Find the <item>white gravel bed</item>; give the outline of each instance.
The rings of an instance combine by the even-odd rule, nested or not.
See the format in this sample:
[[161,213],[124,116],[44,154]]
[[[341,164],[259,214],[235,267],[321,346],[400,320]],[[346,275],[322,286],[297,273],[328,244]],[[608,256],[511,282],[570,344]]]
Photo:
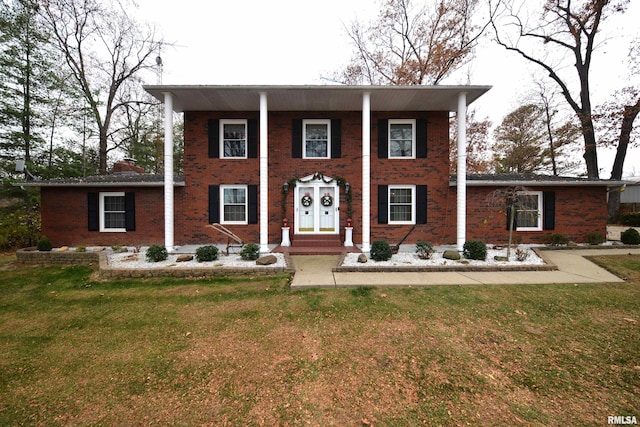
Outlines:
[[437,248],[431,259],[424,260],[418,257],[416,253],[402,252],[393,255],[391,259],[387,261],[375,261],[369,258],[367,263],[359,263],[357,260],[360,254],[356,253],[349,253],[345,256],[342,266],[349,267],[395,267],[406,266],[421,267],[455,265],[461,265],[460,261],[464,260],[465,265],[482,266],[515,266],[544,265],[545,263],[533,250],[520,246],[520,248],[528,250],[528,256],[525,261],[518,261],[516,258],[516,251],[512,247],[509,261],[496,261],[493,257],[498,256],[506,257],[507,248],[498,250],[492,249],[487,249],[487,257],[485,261],[473,260],[468,260],[463,258],[459,261],[444,259],[443,256],[444,250]]
[[181,262],[176,261],[178,257],[184,254],[170,254],[167,260],[158,262],[148,262],[145,257],[145,251],[138,253],[127,252],[121,253],[113,253],[108,255],[108,262],[110,267],[118,269],[132,269],[183,268],[187,269],[202,268],[259,268],[263,269],[274,268],[282,268],[286,267],[286,262],[283,254],[278,253],[270,254],[276,256],[277,260],[275,264],[264,266],[256,265],[256,261],[248,261],[242,260],[238,254],[231,254],[228,256],[224,254],[219,254],[218,260],[207,262],[198,262],[195,258],[191,261]]

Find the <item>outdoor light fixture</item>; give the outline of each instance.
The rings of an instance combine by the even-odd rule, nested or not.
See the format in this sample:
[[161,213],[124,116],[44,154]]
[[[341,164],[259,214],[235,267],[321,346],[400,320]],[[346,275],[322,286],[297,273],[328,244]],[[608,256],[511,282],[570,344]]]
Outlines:
[[345,189],[346,193],[349,193],[350,191],[350,184],[351,183],[347,182],[345,184]]
[[287,182],[286,181],[283,185],[283,190],[286,194],[288,192],[289,188],[289,183]]

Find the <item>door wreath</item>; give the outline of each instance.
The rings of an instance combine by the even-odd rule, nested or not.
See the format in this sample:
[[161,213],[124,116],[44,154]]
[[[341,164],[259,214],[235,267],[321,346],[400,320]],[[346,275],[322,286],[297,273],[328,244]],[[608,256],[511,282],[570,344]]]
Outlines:
[[313,201],[312,197],[307,193],[301,198],[301,202],[302,206],[307,207],[311,206]]
[[321,199],[321,202],[322,206],[327,207],[328,207],[332,206],[333,202],[333,199],[330,194],[326,193]]

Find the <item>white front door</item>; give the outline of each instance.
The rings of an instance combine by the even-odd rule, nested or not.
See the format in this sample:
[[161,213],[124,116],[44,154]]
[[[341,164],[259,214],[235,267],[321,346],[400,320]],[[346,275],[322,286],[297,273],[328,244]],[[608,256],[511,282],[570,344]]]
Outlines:
[[296,215],[295,228],[295,232],[301,234],[337,234],[339,230],[339,195],[338,186],[333,183],[328,184],[321,180],[305,183],[301,183],[296,186],[295,191],[295,209]]

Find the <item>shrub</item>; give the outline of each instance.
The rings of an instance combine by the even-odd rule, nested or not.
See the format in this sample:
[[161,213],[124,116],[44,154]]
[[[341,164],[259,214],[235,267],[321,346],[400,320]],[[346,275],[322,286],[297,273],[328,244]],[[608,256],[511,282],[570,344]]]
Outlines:
[[569,243],[569,239],[565,236],[561,234],[555,233],[551,233],[546,236],[546,243],[549,245],[555,246],[566,245]]
[[258,244],[254,243],[251,243],[244,245],[240,252],[241,259],[249,261],[258,259],[260,255],[260,248]]
[[603,235],[599,233],[593,232],[591,233],[587,233],[584,238],[587,243],[591,245],[598,245],[604,243],[605,239]]
[[529,250],[524,248],[517,248],[516,251],[516,257],[517,261],[522,262],[523,262],[528,258],[529,254]]
[[42,236],[39,240],[37,244],[37,249],[40,251],[51,251],[52,249],[52,244],[50,240],[50,239],[45,236]]
[[468,259],[477,260],[485,260],[487,255],[487,247],[485,243],[480,241],[466,241],[463,246],[463,256]]
[[82,253],[87,251],[86,247],[82,246],[80,246],[75,249],[75,252]]
[[211,245],[199,247],[196,251],[196,261],[201,262],[213,261],[218,259],[218,247]]
[[146,252],[146,258],[148,262],[159,262],[168,259],[168,254],[167,250],[164,245],[151,245]]
[[640,227],[640,213],[627,213],[629,214],[624,214],[620,216],[620,222],[622,225],[626,225],[634,227]]
[[370,251],[370,258],[376,261],[384,261],[389,260],[392,256],[393,252],[391,246],[387,242],[382,240],[377,241],[373,242]]
[[416,243],[416,252],[421,259],[431,259],[432,256],[434,252],[433,245],[428,242],[420,241]]
[[632,245],[636,245],[640,244],[640,234],[637,230],[633,228],[630,228],[621,233],[621,239],[622,243]]

